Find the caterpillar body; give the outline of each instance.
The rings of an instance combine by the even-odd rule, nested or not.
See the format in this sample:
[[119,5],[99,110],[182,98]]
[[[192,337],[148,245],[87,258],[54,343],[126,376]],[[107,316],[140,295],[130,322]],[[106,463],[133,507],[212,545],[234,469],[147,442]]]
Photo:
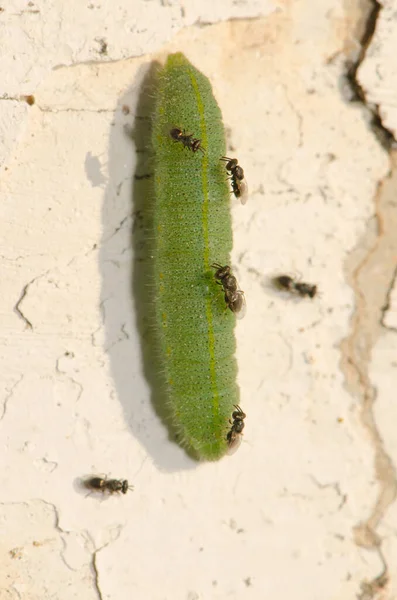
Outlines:
[[180,52],[169,56],[158,77],[152,134],[154,156],[153,275],[156,338],[167,398],[173,422],[178,431],[181,442],[201,460],[218,460],[229,450],[228,434],[233,406],[239,405],[239,391],[236,381],[237,370],[234,338],[235,315],[227,308],[222,290],[214,276],[213,264],[229,265],[232,237],[229,189],[220,158],[225,155],[225,135],[220,110],[213,95],[210,83]]

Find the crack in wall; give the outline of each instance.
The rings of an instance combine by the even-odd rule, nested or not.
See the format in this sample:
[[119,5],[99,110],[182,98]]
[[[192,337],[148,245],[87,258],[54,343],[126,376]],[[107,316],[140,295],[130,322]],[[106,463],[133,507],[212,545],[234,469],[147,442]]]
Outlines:
[[69,372],[65,371],[60,368],[60,362],[62,358],[69,357],[74,358],[75,356],[73,352],[66,352],[56,359],[55,366],[55,371],[61,375],[67,380],[71,382],[72,384],[78,388],[78,393],[75,402],[77,403],[80,399],[83,393],[84,389],[83,385],[69,374]]
[[390,330],[397,331],[397,328],[393,326],[387,324],[385,321],[387,313],[391,307],[391,296],[393,292],[396,283],[397,273],[397,266],[396,266],[388,289],[386,295],[386,300],[385,304],[382,308],[382,312],[381,321],[382,326]]
[[21,310],[21,306],[27,295],[30,287],[35,282],[49,273],[49,269],[43,274],[37,276],[27,283],[23,288],[20,296],[14,307],[14,311],[24,322],[27,328],[33,330],[33,326],[31,322],[25,315]]
[[13,396],[14,392],[15,389],[24,378],[24,377],[23,373],[19,378],[12,386],[9,390],[7,395],[5,396],[2,407],[3,410],[1,415],[0,416],[0,421],[2,421],[5,416],[7,412],[8,403],[12,396]]
[[16,312],[19,317],[23,320],[25,324],[27,329],[33,329],[33,326],[29,319],[25,316],[20,307],[26,296],[28,292],[29,287],[34,280],[32,280],[32,281],[25,285],[22,290],[21,294],[17,302],[14,307],[14,312]]
[[59,534],[60,539],[62,544],[62,549],[59,553],[62,561],[68,570],[74,571],[73,567],[67,562],[65,555],[67,548],[67,543],[64,536],[70,533],[61,528],[60,523],[60,518],[58,509],[55,504],[46,500],[39,498],[38,501],[48,506],[53,510],[54,518],[54,528]]
[[78,108],[71,107],[65,108],[59,108],[45,105],[41,106],[37,104],[36,97],[32,95],[11,96],[7,94],[3,94],[0,98],[0,101],[8,101],[14,102],[25,103],[31,106],[35,105],[37,109],[41,112],[46,113],[62,113],[66,112],[79,113],[115,113],[115,108],[88,108],[84,107]]
[[99,582],[99,571],[97,563],[97,558],[100,551],[101,551],[119,538],[122,530],[122,526],[118,524],[112,531],[110,537],[107,542],[103,543],[100,547],[96,548],[93,540],[90,534],[87,532],[87,536],[91,543],[93,549],[92,553],[91,568],[93,575],[93,580],[94,588],[98,596],[99,600],[105,600],[101,590]]
[[338,482],[333,482],[324,484],[320,482],[312,475],[309,476],[313,483],[318,489],[323,490],[332,489],[335,493],[340,499],[340,502],[337,508],[336,512],[340,511],[346,503],[348,498],[347,494],[342,493],[340,486]]
[[291,111],[295,116],[297,123],[298,141],[297,148],[302,147],[303,143],[303,117],[301,113],[297,109],[295,105],[291,100],[288,93],[288,85],[282,85],[283,90],[287,101],[288,106],[290,107]]
[[[53,526],[55,530],[59,535],[59,539],[62,545],[62,549],[60,549],[59,554],[62,561],[68,570],[73,571],[77,571],[68,562],[65,556],[65,553],[67,549],[67,544],[65,536],[70,535],[72,532],[63,529],[60,525],[60,520],[59,511],[55,504],[41,498],[35,498],[25,501],[21,501],[1,502],[0,506],[5,507],[13,506],[24,507],[27,514],[31,509],[34,515],[34,507],[40,504],[50,508],[53,515]],[[33,540],[32,544],[38,546],[42,543]]]
[[359,102],[366,110],[370,120],[370,125],[379,143],[389,154],[390,172],[378,185],[374,200],[374,216],[368,222],[365,232],[346,261],[346,278],[353,290],[355,298],[355,309],[351,319],[350,332],[341,344],[341,369],[345,378],[345,385],[348,392],[360,402],[361,421],[368,434],[374,449],[374,469],[379,489],[376,501],[367,519],[358,523],[354,528],[354,541],[359,546],[376,551],[383,566],[382,573],[369,582],[361,582],[360,600],[371,600],[386,587],[389,580],[387,564],[381,549],[382,542],[376,531],[386,513],[397,497],[397,478],[395,466],[387,452],[375,419],[374,408],[378,392],[369,375],[373,348],[384,330],[383,320],[388,303],[392,284],[396,276],[397,237],[395,233],[397,225],[397,217],[393,200],[397,183],[397,153],[392,149],[396,147],[394,138],[390,131],[383,126],[379,113],[379,107],[368,103],[364,91],[357,78],[358,71],[373,37],[382,7],[378,0],[371,0],[372,7],[367,22],[367,26],[361,40],[361,50],[355,63],[349,66],[347,75],[353,94],[353,101]]
[[93,552],[92,561],[91,565],[94,576],[94,582],[93,580],[95,590],[98,596],[99,600],[103,600],[103,598],[101,590],[99,584],[99,573],[96,560],[97,558],[97,554],[101,549],[101,548]]
[[[360,401],[361,421],[368,433],[374,449],[374,469],[379,488],[378,497],[368,518],[354,526],[354,538],[357,545],[370,549],[377,550],[382,561],[381,548],[381,541],[376,531],[389,508],[397,497],[397,479],[395,466],[387,452],[375,419],[374,406],[377,396],[377,391],[369,376],[373,348],[384,331],[382,321],[391,281],[395,275],[395,258],[397,251],[397,238],[395,234],[397,223],[397,216],[393,207],[388,198],[397,184],[397,156],[395,156],[396,169],[378,188],[375,200],[375,220],[371,220],[363,237],[349,257],[346,264],[347,279],[354,292],[356,305],[351,321],[350,332],[341,345],[341,366],[348,392]],[[362,599],[368,598],[369,589],[376,590],[376,577],[363,594]]]
[[383,125],[378,104],[373,104],[368,102],[365,91],[359,81],[358,74],[359,69],[365,58],[367,50],[373,38],[376,28],[377,21],[382,10],[382,6],[378,0],[369,0],[372,7],[368,16],[366,26],[359,42],[360,46],[360,50],[355,61],[349,61],[345,64],[347,69],[345,75],[351,91],[351,102],[355,102],[361,104],[366,110],[370,126],[382,147],[388,151],[397,143],[391,131]]
[[98,108],[91,109],[87,108],[58,108],[42,107],[36,104],[37,108],[43,113],[96,113],[94,114],[101,113],[114,113],[115,111],[114,109]]
[[363,581],[360,585],[361,593],[357,596],[358,600],[371,600],[380,592],[384,590],[388,583],[389,579],[387,566],[384,557],[380,551],[380,557],[382,561],[383,565],[383,569],[381,573],[371,581]]
[[[362,400],[362,418],[376,445],[383,446],[383,442],[377,429],[372,410],[377,392],[370,379],[368,372],[373,348],[382,333],[384,308],[389,294],[390,282],[394,280],[396,270],[395,259],[397,251],[397,240],[395,235],[397,220],[394,208],[388,200],[397,183],[397,168],[378,187],[375,199],[375,212],[376,228],[371,221],[364,235],[356,250],[352,253],[347,262],[348,278],[356,295],[356,309],[351,322],[351,332],[342,345],[347,360],[344,369],[348,388]],[[377,473],[381,468],[380,463],[390,463],[390,459],[379,455],[376,460]],[[392,469],[394,497],[397,490],[394,466],[389,465],[388,470]],[[397,167],[397,155],[393,157]],[[382,269],[378,269],[381,263]]]

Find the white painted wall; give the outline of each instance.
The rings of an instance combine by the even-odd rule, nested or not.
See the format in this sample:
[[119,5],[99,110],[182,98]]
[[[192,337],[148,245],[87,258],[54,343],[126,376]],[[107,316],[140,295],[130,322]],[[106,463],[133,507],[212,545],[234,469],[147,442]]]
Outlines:
[[[0,0],[0,290],[0,599],[207,600],[247,599],[310,600],[395,599],[397,591],[395,477],[397,408],[396,293],[392,291],[396,264],[395,181],[386,177],[394,163],[393,153],[383,149],[370,127],[364,106],[346,102],[345,60],[359,55],[358,33],[368,15],[364,3],[327,0],[216,2],[61,0],[56,2]],[[230,132],[229,147],[245,170],[251,193],[247,206],[234,205],[234,267],[247,298],[248,312],[237,328],[241,403],[247,415],[244,442],[237,453],[215,464],[195,464],[171,441],[154,411],[143,372],[131,284],[134,236],[141,225],[131,200],[139,157],[130,136],[142,82],[151,61],[179,49],[210,78]],[[393,99],[397,95],[394,2],[380,12],[373,42],[359,71],[359,81],[393,133],[397,124]],[[319,286],[321,297],[299,302],[272,291],[268,278],[281,271],[296,273]],[[81,491],[78,479],[90,472],[129,479],[136,490],[104,500]],[[383,559],[388,565],[386,581],[374,579],[383,572]],[[373,384],[378,391],[375,405],[368,396]],[[30,107],[22,96],[33,94],[36,102]]]

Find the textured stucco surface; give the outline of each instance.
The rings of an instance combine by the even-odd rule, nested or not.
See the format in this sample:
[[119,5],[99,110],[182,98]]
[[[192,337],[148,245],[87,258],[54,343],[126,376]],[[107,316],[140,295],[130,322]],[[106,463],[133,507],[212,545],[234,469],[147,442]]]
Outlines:
[[[377,14],[374,34],[363,57],[360,42],[375,5],[363,1],[299,0],[292,2],[79,2],[0,2],[0,203],[1,217],[0,372],[2,395],[0,399],[0,599],[125,599],[176,600],[266,598],[314,600],[395,599],[397,592],[396,424],[397,354],[397,238],[395,157],[392,144],[385,149],[369,122],[373,103],[393,135],[397,124],[393,100],[397,93],[395,50],[397,2],[389,2]],[[216,464],[195,464],[172,442],[150,403],[150,391],[144,377],[131,283],[134,239],[142,229],[142,215],[135,212],[132,198],[145,184],[145,148],[135,147],[130,134],[135,124],[140,88],[152,61],[180,49],[211,79],[229,131],[229,151],[244,166],[251,193],[247,206],[233,205],[235,243],[232,261],[249,308],[237,329],[241,404],[248,417],[240,451]],[[127,478],[136,488],[125,496],[104,499],[82,492],[77,479],[91,472]],[[268,278],[283,271],[319,285],[321,297],[298,302],[272,290]],[[347,102],[346,62],[363,59],[356,75],[368,101]],[[31,107],[23,96],[33,94],[36,102]]]

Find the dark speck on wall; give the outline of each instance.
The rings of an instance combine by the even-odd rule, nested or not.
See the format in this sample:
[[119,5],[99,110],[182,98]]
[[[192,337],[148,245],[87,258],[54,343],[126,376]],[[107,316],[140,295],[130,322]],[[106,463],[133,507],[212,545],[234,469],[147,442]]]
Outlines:
[[99,48],[98,53],[103,56],[107,56],[108,45],[105,39],[103,38],[95,38],[95,41],[99,44]]
[[32,95],[24,95],[26,96],[22,96],[22,98],[27,104],[31,106],[35,104],[35,97]]

